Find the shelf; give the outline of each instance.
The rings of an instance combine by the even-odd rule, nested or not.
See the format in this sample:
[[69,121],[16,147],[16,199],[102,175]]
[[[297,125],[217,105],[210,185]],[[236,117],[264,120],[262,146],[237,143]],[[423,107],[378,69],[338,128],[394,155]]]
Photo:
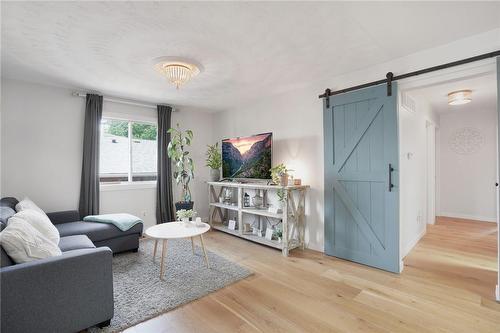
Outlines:
[[241,210],[243,211],[241,212],[249,214],[264,216],[279,219],[283,219],[283,215],[282,213],[278,213],[278,214],[270,212],[266,209],[246,208],[245,208]]
[[222,203],[213,202],[209,204],[212,206],[222,208],[230,210],[238,211],[238,206],[236,205],[230,205]]
[[256,189],[265,189],[272,190],[283,189],[292,190],[305,189],[310,187],[307,185],[294,185],[286,186],[272,185],[268,185],[264,183],[261,184],[257,183],[248,183],[232,182],[226,181],[228,182],[207,182],[207,184],[214,186],[232,187],[236,188],[241,187],[241,188]]
[[257,243],[265,245],[281,250],[283,249],[283,243],[281,243],[275,240],[268,240],[264,237],[260,237],[252,234],[240,234],[238,230],[231,230],[227,228],[228,227],[220,223],[213,223],[212,228],[244,239]]

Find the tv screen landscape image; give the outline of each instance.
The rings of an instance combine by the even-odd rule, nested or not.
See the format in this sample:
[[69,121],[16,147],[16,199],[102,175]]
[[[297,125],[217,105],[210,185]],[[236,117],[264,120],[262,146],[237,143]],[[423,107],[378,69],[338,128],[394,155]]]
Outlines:
[[246,137],[242,137],[222,140],[223,178],[239,178],[262,179],[271,179],[270,171],[272,160],[272,133],[265,133]]

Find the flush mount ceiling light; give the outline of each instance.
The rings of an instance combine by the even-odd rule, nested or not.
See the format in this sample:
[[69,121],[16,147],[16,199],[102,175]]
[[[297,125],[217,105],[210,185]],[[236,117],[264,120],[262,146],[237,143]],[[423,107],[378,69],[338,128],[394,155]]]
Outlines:
[[471,100],[471,95],[472,91],[470,90],[461,90],[457,91],[451,92],[448,95],[448,104],[451,105],[460,105],[470,103],[472,99]]
[[162,74],[167,78],[169,82],[176,86],[176,90],[187,82],[193,77],[199,74],[203,70],[202,66],[198,63],[192,60],[183,58],[173,57],[162,57],[154,59],[154,66],[155,70]]

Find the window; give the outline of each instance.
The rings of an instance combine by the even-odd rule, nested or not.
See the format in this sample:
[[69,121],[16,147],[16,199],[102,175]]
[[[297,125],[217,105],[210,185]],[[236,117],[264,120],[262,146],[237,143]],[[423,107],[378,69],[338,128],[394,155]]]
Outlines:
[[147,181],[154,181],[157,177],[157,124],[116,119],[103,118],[101,122],[100,155],[100,183],[107,183],[132,182]]

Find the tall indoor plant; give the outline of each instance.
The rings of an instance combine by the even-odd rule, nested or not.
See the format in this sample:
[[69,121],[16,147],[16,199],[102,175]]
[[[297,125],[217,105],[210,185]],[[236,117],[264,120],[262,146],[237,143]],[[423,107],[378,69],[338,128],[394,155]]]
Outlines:
[[220,152],[218,148],[218,141],[216,144],[212,145],[207,145],[208,149],[207,150],[206,156],[207,156],[206,162],[206,166],[210,168],[210,180],[213,181],[219,181],[220,179],[220,169],[222,166],[222,157]]
[[178,123],[175,128],[170,128],[167,132],[171,134],[171,139],[168,145],[167,150],[168,155],[174,164],[174,173],[173,175],[177,185],[181,185],[181,202],[175,202],[176,210],[185,209],[192,209],[194,204],[192,201],[191,192],[189,186],[190,181],[194,178],[194,163],[187,149],[191,144],[193,137],[193,132],[189,130],[182,131],[180,128]]

